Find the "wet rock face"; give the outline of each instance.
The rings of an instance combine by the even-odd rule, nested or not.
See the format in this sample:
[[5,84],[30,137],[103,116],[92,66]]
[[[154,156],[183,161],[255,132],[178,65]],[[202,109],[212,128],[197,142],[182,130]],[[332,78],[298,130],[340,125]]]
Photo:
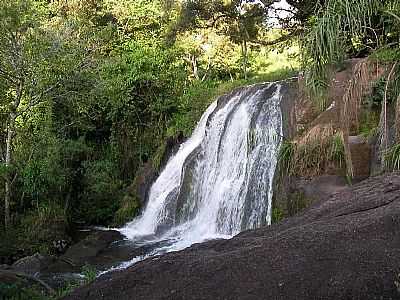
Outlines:
[[368,178],[370,174],[371,164],[371,147],[367,140],[360,136],[349,136],[349,146],[350,150],[353,169],[354,180],[359,181]]
[[39,273],[50,265],[55,262],[56,258],[52,256],[43,255],[38,253],[35,254],[31,256],[25,257],[15,262],[10,268],[10,269],[30,275],[35,275]]
[[321,175],[311,178],[298,178],[300,177],[283,178],[282,183],[275,192],[274,205],[275,209],[282,213],[282,217],[291,217],[302,211],[317,201],[322,201],[329,198],[333,194],[341,192],[349,186],[346,177],[337,175]]
[[195,245],[183,251],[168,254],[155,259],[147,259],[123,271],[106,274],[88,286],[79,289],[64,299],[252,299],[294,299],[298,300],[323,299],[400,299],[400,295],[397,287],[399,281],[400,243],[400,175],[388,175],[368,179],[350,188],[346,188],[311,206],[303,213],[272,226],[242,233],[230,240],[213,241]]
[[123,236],[117,231],[110,230],[106,231],[99,231],[91,233],[87,238],[72,246],[61,256],[53,264],[49,265],[43,273],[48,274],[58,274],[72,272],[80,272],[83,266],[88,265],[95,266],[105,264],[112,260],[112,256],[103,257],[102,254],[111,244],[122,240]]

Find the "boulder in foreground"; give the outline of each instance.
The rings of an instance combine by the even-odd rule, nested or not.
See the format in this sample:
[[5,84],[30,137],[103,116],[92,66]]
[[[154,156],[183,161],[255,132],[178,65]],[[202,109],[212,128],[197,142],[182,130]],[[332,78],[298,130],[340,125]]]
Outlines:
[[230,240],[213,241],[196,245],[184,250],[145,260],[125,270],[104,275],[90,285],[80,288],[64,299],[186,299],[294,299],[299,300],[326,299],[400,299],[400,175],[387,175],[369,179],[331,196],[323,202],[318,202],[301,214],[276,225],[242,233]]

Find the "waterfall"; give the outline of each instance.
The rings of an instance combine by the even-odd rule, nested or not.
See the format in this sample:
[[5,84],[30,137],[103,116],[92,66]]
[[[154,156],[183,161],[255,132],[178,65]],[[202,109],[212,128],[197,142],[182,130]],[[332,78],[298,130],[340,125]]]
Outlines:
[[265,83],[242,88],[221,97],[209,106],[203,115],[192,135],[169,160],[161,173],[150,189],[148,202],[141,215],[120,230],[130,239],[147,238],[170,241],[166,251],[180,250],[194,243],[217,238],[229,238],[243,230],[256,228],[271,222],[272,185],[282,133],[282,117],[280,108],[281,94],[281,83]]

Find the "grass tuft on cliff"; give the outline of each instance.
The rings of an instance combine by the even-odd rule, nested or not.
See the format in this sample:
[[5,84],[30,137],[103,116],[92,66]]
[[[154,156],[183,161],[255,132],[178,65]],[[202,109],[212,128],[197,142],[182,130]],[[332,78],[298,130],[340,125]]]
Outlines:
[[310,137],[306,137],[299,140],[284,142],[278,155],[278,164],[281,175],[308,177],[320,175],[331,169],[342,169],[345,165],[345,161],[344,146],[342,136],[338,133],[334,133],[332,128],[328,128],[325,133],[316,134]]

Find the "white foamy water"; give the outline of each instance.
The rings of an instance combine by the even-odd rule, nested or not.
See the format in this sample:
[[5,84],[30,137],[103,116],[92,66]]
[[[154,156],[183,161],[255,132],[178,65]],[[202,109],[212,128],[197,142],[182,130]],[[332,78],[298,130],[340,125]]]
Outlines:
[[[179,250],[196,243],[211,239],[230,238],[243,230],[256,228],[271,223],[272,185],[282,133],[282,117],[280,108],[281,86],[278,82],[247,87],[222,97],[209,106],[199,122],[191,137],[181,145],[177,153],[170,159],[150,190],[148,202],[141,215],[119,230],[128,238],[134,240],[168,241],[152,251],[152,255]],[[132,264],[137,261],[134,257]]]

